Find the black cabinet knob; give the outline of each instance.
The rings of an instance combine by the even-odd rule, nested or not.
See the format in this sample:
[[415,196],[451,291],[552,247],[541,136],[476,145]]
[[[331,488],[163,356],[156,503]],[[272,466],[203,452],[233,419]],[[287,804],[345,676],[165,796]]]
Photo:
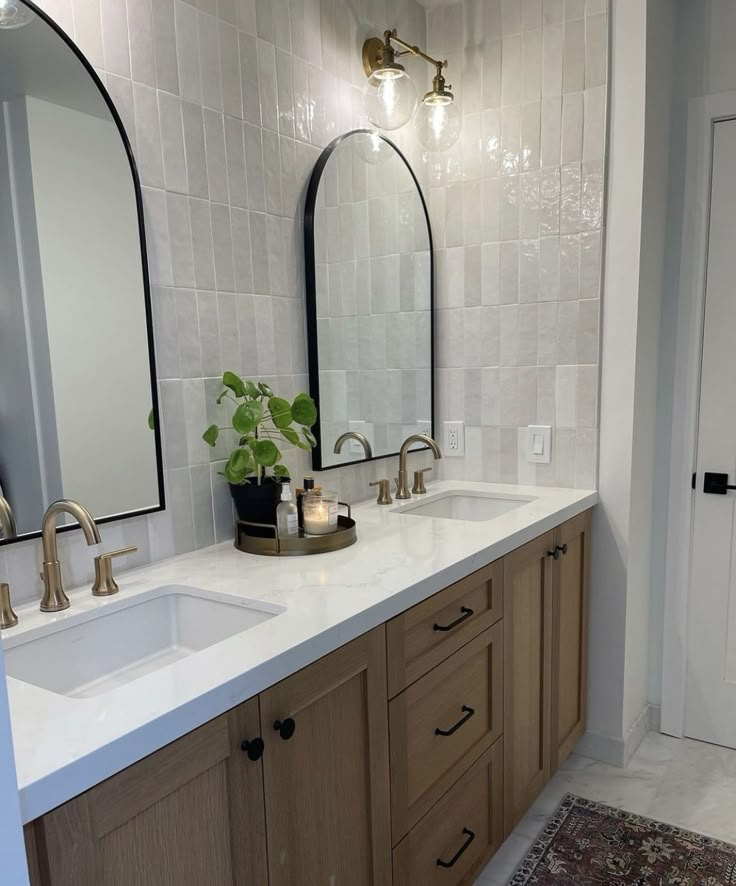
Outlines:
[[277,731],[282,740],[289,740],[294,735],[295,729],[295,722],[293,718],[287,718],[282,721],[280,720],[276,720],[273,725],[274,731]]
[[555,547],[554,549],[547,552],[547,556],[553,558],[556,562],[561,556],[559,547]]
[[260,736],[249,740],[243,740],[241,743],[241,750],[247,752],[248,758],[252,761],[257,761],[262,757],[265,746],[263,739]]

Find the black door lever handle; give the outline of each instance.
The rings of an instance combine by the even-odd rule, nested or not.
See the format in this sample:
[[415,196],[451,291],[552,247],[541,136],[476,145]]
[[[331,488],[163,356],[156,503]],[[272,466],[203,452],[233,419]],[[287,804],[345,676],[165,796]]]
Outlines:
[[704,484],[703,489],[704,493],[722,495],[726,495],[729,490],[736,490],[736,485],[728,485],[728,474],[722,473],[705,472],[704,477]]

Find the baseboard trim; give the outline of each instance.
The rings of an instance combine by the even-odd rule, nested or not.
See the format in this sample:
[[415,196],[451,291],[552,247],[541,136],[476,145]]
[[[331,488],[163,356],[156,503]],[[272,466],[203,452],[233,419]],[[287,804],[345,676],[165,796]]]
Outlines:
[[659,731],[660,715],[660,707],[652,705],[646,705],[634,722],[625,736],[610,736],[589,732],[584,734],[574,749],[577,754],[618,767],[625,767],[649,730]]

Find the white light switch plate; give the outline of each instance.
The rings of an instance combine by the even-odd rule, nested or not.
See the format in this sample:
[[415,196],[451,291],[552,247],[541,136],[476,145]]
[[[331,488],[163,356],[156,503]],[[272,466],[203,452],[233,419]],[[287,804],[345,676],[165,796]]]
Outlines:
[[551,464],[551,445],[552,431],[551,426],[533,426],[528,426],[527,447],[527,461],[531,463],[538,463]]
[[444,430],[444,444],[442,451],[444,457],[461,457],[465,455],[465,445],[464,422],[460,421],[444,422],[443,428]]

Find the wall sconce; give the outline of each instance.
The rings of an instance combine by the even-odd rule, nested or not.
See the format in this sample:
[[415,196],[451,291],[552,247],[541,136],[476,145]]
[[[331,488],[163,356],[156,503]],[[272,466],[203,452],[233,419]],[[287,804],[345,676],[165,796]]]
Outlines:
[[21,2],[21,0],[0,0],[0,29],[13,29],[21,27],[30,23],[35,17],[31,9]]
[[[384,31],[384,40],[376,37],[364,41],[362,55],[364,69],[368,78],[363,91],[365,113],[374,125],[385,130],[399,129],[413,117],[417,138],[429,151],[445,151],[457,141],[461,128],[461,113],[442,72],[448,63],[434,58],[399,37],[396,29]],[[408,54],[420,57],[436,68],[432,89],[424,95],[418,111],[416,87],[397,58]],[[396,43],[401,49],[394,49]]]

